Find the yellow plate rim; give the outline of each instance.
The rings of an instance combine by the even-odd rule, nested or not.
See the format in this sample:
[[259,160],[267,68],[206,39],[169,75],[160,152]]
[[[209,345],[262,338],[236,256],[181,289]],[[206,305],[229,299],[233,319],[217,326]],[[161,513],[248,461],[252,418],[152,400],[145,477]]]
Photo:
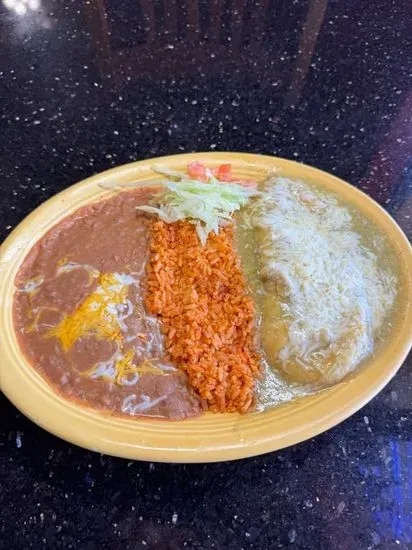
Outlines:
[[[167,156],[135,162],[111,169],[77,183],[46,201],[24,219],[5,240],[0,249],[0,388],[17,408],[41,427],[68,441],[88,449],[124,458],[163,462],[211,462],[244,458],[276,450],[301,442],[329,429],[347,418],[373,398],[389,381],[401,366],[412,345],[412,254],[410,243],[395,221],[372,199],[356,188],[334,176],[316,168],[281,158],[246,153],[208,152]],[[339,194],[358,208],[385,232],[399,259],[402,283],[402,296],[390,336],[383,349],[356,373],[342,383],[317,394],[259,413],[246,415],[226,414],[220,415],[206,414],[199,418],[182,421],[116,418],[78,406],[58,396],[30,365],[20,351],[13,329],[12,316],[13,282],[18,269],[31,247],[47,230],[81,206],[112,195],[114,191],[106,187],[112,183],[126,184],[138,181],[144,182],[157,177],[151,171],[152,164],[162,164],[173,169],[181,169],[192,160],[201,160],[214,166],[223,162],[231,163],[236,174],[252,177],[274,169],[292,178],[316,181],[320,185]]]

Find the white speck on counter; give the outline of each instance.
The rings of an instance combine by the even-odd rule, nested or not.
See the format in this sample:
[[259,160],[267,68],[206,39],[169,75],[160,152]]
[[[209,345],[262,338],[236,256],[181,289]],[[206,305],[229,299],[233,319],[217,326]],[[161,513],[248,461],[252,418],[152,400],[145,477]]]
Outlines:
[[17,430],[16,437],[16,444],[17,448],[21,448],[22,446],[22,442],[21,433],[18,431]]
[[175,525],[177,523],[178,519],[178,515],[175,511],[172,516],[172,523]]
[[338,504],[337,509],[337,515],[340,516],[343,512],[346,506],[345,502],[343,501],[342,501]]
[[290,543],[294,543],[296,539],[297,535],[297,533],[295,529],[290,529],[288,533],[288,536]]

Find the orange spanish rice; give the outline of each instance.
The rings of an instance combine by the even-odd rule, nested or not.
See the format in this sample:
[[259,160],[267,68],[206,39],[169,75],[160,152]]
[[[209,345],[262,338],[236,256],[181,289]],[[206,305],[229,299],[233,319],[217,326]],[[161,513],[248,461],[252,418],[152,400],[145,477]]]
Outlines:
[[165,339],[166,350],[171,360],[186,372],[190,383],[207,403],[210,410],[222,412],[246,412],[254,403],[254,391],[256,378],[260,376],[260,361],[255,345],[255,315],[253,301],[247,293],[246,285],[234,247],[233,238],[233,225],[229,224],[219,230],[218,235],[211,233],[205,246],[201,245],[193,225],[186,221],[168,224],[162,221],[151,221],[150,257],[147,269],[147,283],[146,306],[151,313],[156,314],[161,318]]

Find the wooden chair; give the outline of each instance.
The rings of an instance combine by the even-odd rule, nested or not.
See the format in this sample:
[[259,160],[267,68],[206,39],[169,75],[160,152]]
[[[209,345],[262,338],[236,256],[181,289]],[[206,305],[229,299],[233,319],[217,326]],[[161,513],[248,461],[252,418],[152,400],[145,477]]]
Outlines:
[[[143,75],[153,73],[154,68],[159,76],[174,74],[196,74],[207,63],[209,73],[213,71],[220,72],[226,70],[254,74],[260,78],[271,77],[262,73],[262,67],[270,67],[273,74],[284,75],[284,66],[264,45],[269,24],[268,15],[271,5],[270,0],[233,0],[230,13],[224,13],[224,0],[208,0],[207,5],[208,17],[202,18],[201,9],[205,4],[198,0],[187,0],[187,11],[178,0],[163,0],[163,13],[160,17],[156,9],[159,4],[152,0],[136,0],[136,7],[141,16],[144,29],[144,37],[141,43],[128,47],[114,47],[111,38],[110,19],[106,0],[90,0],[84,3],[85,12],[95,48],[100,72],[103,79],[109,77],[119,82],[130,76],[137,78]],[[310,0],[306,20],[303,24],[298,51],[290,77],[285,103],[287,107],[293,106],[298,100],[308,72],[318,36],[324,17],[328,0]]]

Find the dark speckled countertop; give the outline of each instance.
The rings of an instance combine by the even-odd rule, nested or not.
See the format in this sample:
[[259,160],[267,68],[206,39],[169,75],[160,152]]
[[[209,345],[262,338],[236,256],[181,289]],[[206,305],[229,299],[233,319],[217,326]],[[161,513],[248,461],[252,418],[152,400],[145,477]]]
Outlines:
[[[3,239],[35,206],[72,183],[113,166],[133,160],[186,151],[235,150],[273,154],[318,166],[364,189],[393,215],[410,238],[412,234],[412,7],[410,0],[221,0],[132,0],[121,2],[113,0],[1,0],[0,11],[0,235]],[[253,459],[212,465],[167,465],[131,462],[84,451],[47,434],[23,416],[0,394],[0,548],[11,549],[234,549],[268,549],[351,550],[412,548],[412,369],[410,359],[385,390],[357,414],[323,435],[292,448]]]

